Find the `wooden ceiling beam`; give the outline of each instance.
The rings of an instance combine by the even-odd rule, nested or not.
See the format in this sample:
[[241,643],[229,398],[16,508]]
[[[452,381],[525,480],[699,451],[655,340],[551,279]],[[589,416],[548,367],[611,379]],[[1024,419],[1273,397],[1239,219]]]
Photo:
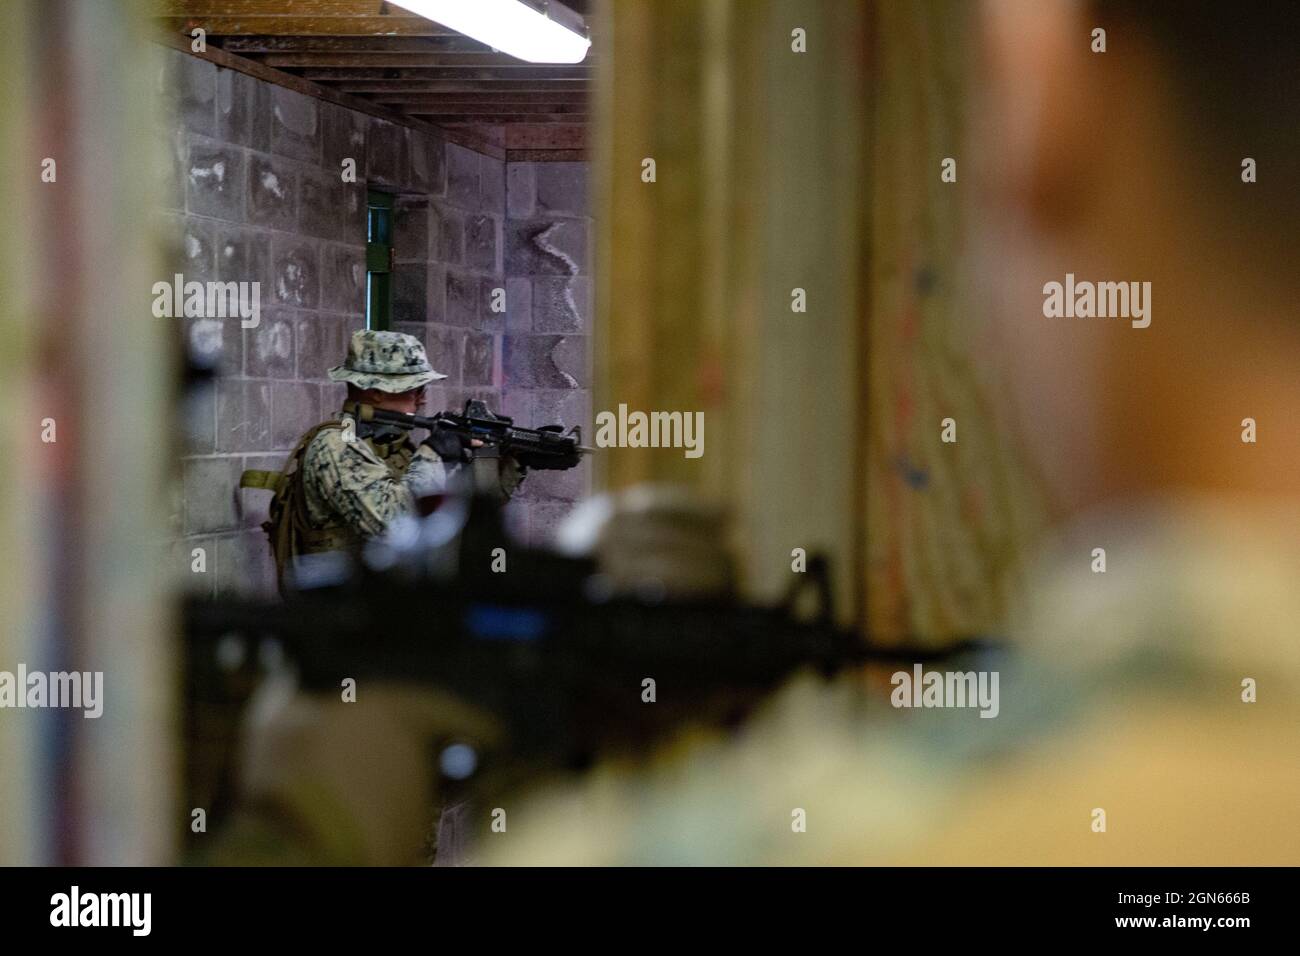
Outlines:
[[438,104],[453,106],[489,106],[500,105],[527,106],[529,111],[547,112],[551,111],[562,112],[576,108],[584,112],[590,97],[583,93],[512,92],[476,94],[461,94],[424,93],[399,90],[371,93],[366,96],[376,102],[419,105]]
[[579,123],[535,125],[526,122],[505,127],[505,149],[581,149],[586,147],[586,126]]
[[[148,6],[155,17],[178,17],[195,16],[218,17],[282,17],[291,13],[296,16],[333,17],[386,16],[397,18],[413,18],[419,15],[389,0],[151,0]],[[563,3],[553,2],[553,7],[564,7],[576,14],[583,15],[588,12],[589,4],[581,0]]]
[[385,0],[154,0],[150,5],[156,16],[183,17],[187,16],[258,17],[284,17],[291,9],[295,15],[321,17],[387,16],[405,18],[418,16],[405,8]]
[[506,163],[525,162],[584,162],[589,159],[587,149],[521,149],[521,150],[505,150],[505,159]]
[[276,35],[234,36],[220,39],[220,45],[226,50],[243,55],[254,53],[324,52],[335,53],[423,53],[490,52],[490,48],[478,41],[458,34],[442,36],[412,37],[386,36],[382,37],[368,36],[347,37],[331,36],[298,36]]
[[421,94],[435,94],[456,97],[505,95],[522,93],[535,94],[542,97],[559,97],[564,101],[574,97],[586,97],[588,93],[586,84],[556,84],[540,81],[436,81],[432,82],[414,81],[393,81],[315,80],[331,89],[352,94],[402,93]]
[[[589,95],[597,59],[591,55],[580,65],[525,63],[383,0],[151,0],[162,42],[189,53],[191,28],[203,27],[209,43],[204,59],[278,85],[418,129],[443,132],[448,140],[511,161],[575,161],[585,159]],[[582,14],[591,7],[585,0],[572,0],[566,5]]]
[[425,81],[448,80],[461,82],[478,81],[543,81],[547,83],[567,81],[578,84],[589,83],[593,77],[589,71],[564,65],[564,67],[527,67],[499,70],[492,68],[304,68],[300,76],[318,82],[333,82],[349,80],[421,80]]
[[472,130],[446,130],[363,98],[352,96],[316,84],[297,76],[272,69],[264,65],[210,45],[204,53],[194,53],[187,38],[178,34],[164,33],[158,37],[159,42],[228,69],[236,70],[261,80],[359,112],[427,132],[444,133],[448,140],[498,158],[504,158],[504,151],[500,146],[486,141]]
[[[538,69],[546,66],[520,60],[507,54],[486,51],[481,53],[355,53],[330,52],[268,53],[261,59],[266,65],[277,68],[337,67],[450,68],[467,67],[509,70],[523,68]],[[565,68],[577,70],[588,68],[595,61],[590,57],[581,64],[564,64]]]
[[189,37],[193,28],[203,28],[209,36],[248,36],[271,35],[320,36],[380,36],[429,37],[454,35],[450,30],[423,18],[387,16],[326,17],[292,16],[262,17],[191,16],[169,17],[156,20],[166,29]]
[[[588,119],[587,114],[538,114],[534,113],[524,114],[498,113],[478,111],[470,114],[447,113],[432,107],[411,108],[405,112],[409,115],[440,126],[448,124],[465,123],[522,124],[563,124],[586,123]],[[506,125],[506,130],[511,129],[510,125]]]
[[565,102],[583,100],[588,96],[587,84],[580,82],[553,83],[546,81],[467,81],[375,80],[334,80],[322,79],[315,82],[330,83],[330,88],[343,92],[373,94],[380,93],[423,94],[439,94],[454,98],[522,97],[519,102],[554,100]]
[[428,114],[449,115],[474,115],[478,116],[499,115],[534,115],[545,119],[540,120],[555,122],[554,116],[584,116],[588,113],[586,105],[544,104],[478,104],[458,105],[435,100],[396,103],[388,99],[376,99],[375,101],[412,115]]

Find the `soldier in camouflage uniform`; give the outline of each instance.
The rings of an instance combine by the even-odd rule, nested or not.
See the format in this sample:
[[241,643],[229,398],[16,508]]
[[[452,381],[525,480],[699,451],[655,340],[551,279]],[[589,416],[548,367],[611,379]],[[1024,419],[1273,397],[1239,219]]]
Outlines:
[[[422,345],[414,336],[388,331],[360,330],[353,334],[346,361],[328,372],[330,380],[347,383],[348,393],[343,416],[315,426],[300,438],[282,472],[245,471],[240,486],[266,488],[276,492],[264,528],[270,539],[282,587],[285,567],[300,555],[347,549],[359,541],[381,534],[396,517],[414,512],[417,497],[442,492],[469,455],[458,435],[437,431],[416,446],[407,430],[355,419],[346,413],[359,404],[411,414],[422,410],[426,385],[446,377],[432,369]],[[522,470],[507,459],[502,465],[501,495],[508,496],[522,479]]]

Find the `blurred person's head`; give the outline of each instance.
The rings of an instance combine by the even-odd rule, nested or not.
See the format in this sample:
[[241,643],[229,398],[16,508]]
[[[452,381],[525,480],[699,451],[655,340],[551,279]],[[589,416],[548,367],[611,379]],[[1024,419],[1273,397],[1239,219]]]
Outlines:
[[[1300,489],[1300,435],[1293,414],[1300,402],[1300,269],[1296,269],[1295,224],[1300,218],[1300,123],[1295,92],[1297,4],[1223,0],[986,0],[981,11],[983,68],[972,140],[980,209],[976,224],[979,281],[994,285],[1001,343],[1013,374],[1020,424],[1052,489],[1070,510],[1098,500],[1148,493],[1227,491],[1248,495],[1292,493]],[[1065,283],[1069,273],[1079,282],[1151,283],[1147,328],[1121,318],[1044,316],[1045,283]],[[1241,442],[1244,418],[1257,420],[1258,444]],[[1257,182],[1243,182],[1243,160],[1254,159]],[[1095,52],[1097,28],[1104,29],[1105,52]]]

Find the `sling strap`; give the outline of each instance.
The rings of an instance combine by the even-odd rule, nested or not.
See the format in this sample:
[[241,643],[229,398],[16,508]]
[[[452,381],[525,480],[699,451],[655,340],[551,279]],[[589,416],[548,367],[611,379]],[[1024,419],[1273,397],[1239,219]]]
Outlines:
[[277,584],[282,594],[285,588],[285,570],[295,556],[322,551],[346,549],[355,539],[348,528],[341,527],[314,528],[308,518],[302,475],[302,460],[309,445],[323,430],[342,427],[341,421],[328,421],[315,426],[303,435],[288,457],[281,472],[247,469],[241,474],[240,487],[270,490],[274,493],[269,508],[269,519],[261,524],[268,537],[276,569]]
[[274,493],[278,490],[282,480],[282,473],[277,471],[255,470],[250,469],[242,472],[239,487],[246,488],[270,490]]

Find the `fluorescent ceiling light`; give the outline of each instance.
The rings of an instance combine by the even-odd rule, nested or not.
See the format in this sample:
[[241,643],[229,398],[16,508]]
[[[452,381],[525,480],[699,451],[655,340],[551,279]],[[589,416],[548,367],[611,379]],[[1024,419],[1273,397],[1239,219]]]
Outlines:
[[[524,61],[539,63],[579,63],[585,58],[590,42],[586,36],[519,0],[391,0],[397,5]],[[575,26],[581,24],[580,18],[563,7],[576,21]]]

